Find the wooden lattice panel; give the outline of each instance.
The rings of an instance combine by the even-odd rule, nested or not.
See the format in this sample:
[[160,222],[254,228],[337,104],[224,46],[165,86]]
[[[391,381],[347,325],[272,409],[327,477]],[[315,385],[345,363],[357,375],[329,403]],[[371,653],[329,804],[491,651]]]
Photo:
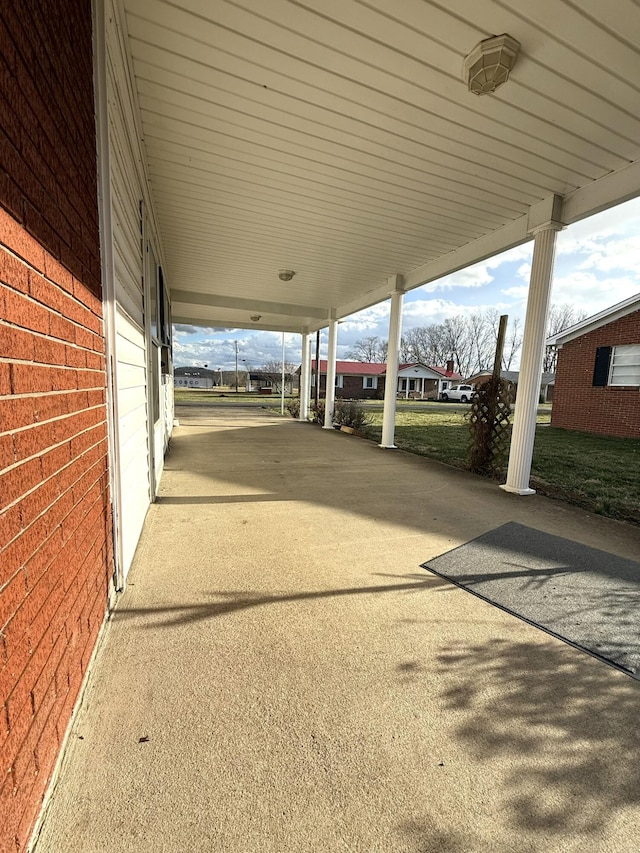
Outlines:
[[489,476],[498,476],[503,472],[506,462],[511,430],[511,404],[513,400],[513,387],[511,383],[499,378],[491,378],[480,386],[472,401],[469,417],[470,438],[469,453],[471,471]]

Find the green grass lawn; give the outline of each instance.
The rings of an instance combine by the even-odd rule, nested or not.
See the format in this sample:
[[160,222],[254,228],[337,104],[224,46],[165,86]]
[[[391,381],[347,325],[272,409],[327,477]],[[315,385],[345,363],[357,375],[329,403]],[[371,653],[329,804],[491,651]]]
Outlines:
[[[280,394],[269,395],[256,393],[248,393],[241,389],[237,394],[233,388],[229,389],[224,386],[206,390],[182,388],[174,388],[175,403],[189,403],[196,402],[212,404],[221,403],[235,403],[259,402],[266,405],[280,403]],[[288,399],[286,394],[284,400]]]
[[[640,440],[614,438],[549,427],[550,413],[539,414],[532,468],[532,485],[541,493],[567,501],[599,514],[640,523]],[[469,433],[465,413],[443,411],[439,412],[397,412],[395,442],[398,447],[460,468],[468,468],[467,453]],[[367,435],[378,442],[381,437],[382,412],[369,412],[371,426],[367,428]]]

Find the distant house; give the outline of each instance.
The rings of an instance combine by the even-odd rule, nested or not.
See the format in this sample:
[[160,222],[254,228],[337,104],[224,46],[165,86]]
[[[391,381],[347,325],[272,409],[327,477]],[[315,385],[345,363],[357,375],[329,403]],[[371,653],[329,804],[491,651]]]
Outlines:
[[405,398],[438,400],[442,391],[446,391],[451,385],[461,382],[463,377],[453,370],[453,362],[449,362],[446,367],[435,367],[417,363],[400,364],[398,371],[398,382],[397,393]]
[[[540,402],[552,402],[554,393],[555,373],[543,373],[541,378],[540,397]],[[492,375],[491,369],[474,374],[466,380],[471,385],[478,386],[489,379]],[[519,371],[506,371],[504,370],[500,372],[500,377],[513,385],[515,395],[519,379]]]
[[181,388],[194,388],[209,389],[215,386],[216,382],[216,374],[211,370],[205,368],[189,367],[178,367],[174,369],[174,386]]
[[[281,376],[272,372],[264,371],[251,371],[247,373],[246,388],[246,392],[256,392],[264,394],[280,393],[281,385]],[[295,377],[285,373],[285,394],[292,394],[296,386]]]
[[272,393],[274,389],[274,384],[272,376],[259,371],[252,371],[247,373],[246,386],[246,392],[256,392],[268,394]]
[[[417,399],[438,399],[440,392],[455,383],[461,381],[462,377],[454,371],[452,361],[445,367],[432,367],[416,362],[399,364],[396,392],[401,397]],[[383,363],[374,363],[350,361],[336,361],[336,398],[382,399],[384,395],[387,365]],[[326,388],[326,380],[327,364],[326,360],[320,360],[320,394],[324,395]],[[312,376],[315,383],[315,359],[312,363]]]
[[558,351],[552,422],[553,426],[615,436],[640,438],[640,293],[580,322],[547,340],[547,345],[555,345]]

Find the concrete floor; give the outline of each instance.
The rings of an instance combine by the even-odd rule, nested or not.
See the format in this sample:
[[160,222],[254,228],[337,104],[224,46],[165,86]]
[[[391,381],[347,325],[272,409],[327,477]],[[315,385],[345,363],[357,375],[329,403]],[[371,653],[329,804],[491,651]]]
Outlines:
[[401,452],[382,451],[369,442],[257,411],[207,410],[184,406],[166,463],[160,499],[150,510],[129,583],[103,639],[40,836],[36,852],[211,851],[301,853],[312,851],[447,853],[527,851],[638,851],[640,832],[640,683],[420,569],[419,564],[511,519],[637,560],[640,531],[537,496],[518,498],[481,479]]

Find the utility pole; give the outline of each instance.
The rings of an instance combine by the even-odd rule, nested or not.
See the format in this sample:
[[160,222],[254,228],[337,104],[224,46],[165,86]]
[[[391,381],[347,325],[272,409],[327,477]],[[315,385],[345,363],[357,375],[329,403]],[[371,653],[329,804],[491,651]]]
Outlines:
[[238,342],[236,339],[235,344],[235,389],[236,395],[239,390],[238,386],[239,382],[238,371]]

